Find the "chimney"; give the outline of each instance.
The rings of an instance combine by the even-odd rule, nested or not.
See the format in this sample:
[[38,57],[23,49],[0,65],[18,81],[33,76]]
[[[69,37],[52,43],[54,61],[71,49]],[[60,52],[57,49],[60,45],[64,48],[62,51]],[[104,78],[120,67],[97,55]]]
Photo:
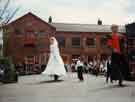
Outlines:
[[97,24],[100,25],[102,25],[102,19],[101,21],[99,17]]
[[49,16],[48,23],[52,23],[52,18],[53,17]]

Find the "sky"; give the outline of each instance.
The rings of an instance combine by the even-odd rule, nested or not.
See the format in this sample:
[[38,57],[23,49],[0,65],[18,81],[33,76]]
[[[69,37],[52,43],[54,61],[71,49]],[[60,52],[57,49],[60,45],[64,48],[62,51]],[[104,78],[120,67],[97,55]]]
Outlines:
[[103,24],[117,24],[122,25],[133,22],[135,21],[135,0],[11,0],[11,4],[10,4],[12,9],[18,7],[20,7],[19,11],[17,13],[14,17],[13,20],[29,12],[31,12],[35,14],[44,20],[47,21],[49,16],[52,16],[53,20],[53,22],[70,23],[92,24],[96,24],[98,19],[100,18],[103,22]]

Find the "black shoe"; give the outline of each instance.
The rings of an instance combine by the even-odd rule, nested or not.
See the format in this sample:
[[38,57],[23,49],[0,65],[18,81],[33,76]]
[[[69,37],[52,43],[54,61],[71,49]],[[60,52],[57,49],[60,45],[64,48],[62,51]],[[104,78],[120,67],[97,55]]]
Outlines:
[[54,75],[54,80],[57,81],[58,81],[59,76],[58,75]]
[[119,80],[119,86],[123,86],[122,81],[123,80]]

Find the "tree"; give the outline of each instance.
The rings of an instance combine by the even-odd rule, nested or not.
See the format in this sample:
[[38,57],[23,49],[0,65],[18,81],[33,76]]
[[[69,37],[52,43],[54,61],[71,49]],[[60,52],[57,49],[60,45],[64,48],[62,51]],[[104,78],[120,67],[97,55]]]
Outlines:
[[15,8],[14,7],[13,9],[11,4],[10,6],[11,0],[0,0],[0,15],[1,25],[7,25],[5,24],[10,23],[8,22],[12,19],[19,9],[19,7]]
[[[11,4],[11,0],[0,0],[0,38],[1,36],[3,40],[2,42],[1,40],[2,43],[0,45],[2,45],[1,50],[0,48],[0,52],[2,52],[1,54],[3,55],[3,42],[4,40],[4,43],[5,43],[6,43],[8,39],[7,32],[8,34],[7,29],[5,30],[4,28],[11,20],[17,12],[19,9],[19,7],[15,8],[11,8],[13,7],[9,4]],[[4,46],[6,45],[4,44]]]

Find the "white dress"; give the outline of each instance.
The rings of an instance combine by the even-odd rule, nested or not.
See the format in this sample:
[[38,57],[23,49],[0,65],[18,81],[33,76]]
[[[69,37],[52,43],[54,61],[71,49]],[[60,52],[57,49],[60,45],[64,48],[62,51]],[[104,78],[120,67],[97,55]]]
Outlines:
[[48,75],[52,75],[65,76],[66,75],[66,71],[64,65],[64,63],[60,55],[58,45],[57,44],[53,44],[51,45],[50,46],[50,55],[49,60],[47,66],[45,70],[42,74]]

